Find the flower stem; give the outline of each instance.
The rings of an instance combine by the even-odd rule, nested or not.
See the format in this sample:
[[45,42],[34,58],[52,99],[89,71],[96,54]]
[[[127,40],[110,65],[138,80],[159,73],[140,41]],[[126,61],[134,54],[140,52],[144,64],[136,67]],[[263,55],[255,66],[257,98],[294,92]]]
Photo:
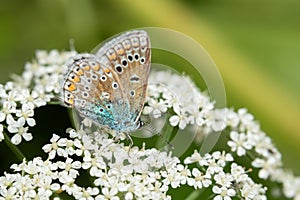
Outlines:
[[78,125],[78,121],[75,121],[79,119],[75,119],[74,116],[74,110],[70,108],[67,109],[67,110],[71,124],[72,124],[72,128],[73,126],[77,131],[78,127],[75,125]]
[[12,143],[9,136],[8,136],[6,132],[3,131],[4,138],[5,138],[4,140],[7,145],[12,151],[16,156],[19,161],[21,161],[25,158],[27,158],[24,155],[17,146]]
[[201,190],[195,190],[191,193],[190,194],[190,195],[186,197],[186,200],[192,200],[199,199],[199,196],[203,193],[203,189]]
[[60,105],[64,104],[60,101],[51,101],[46,104],[50,105]]

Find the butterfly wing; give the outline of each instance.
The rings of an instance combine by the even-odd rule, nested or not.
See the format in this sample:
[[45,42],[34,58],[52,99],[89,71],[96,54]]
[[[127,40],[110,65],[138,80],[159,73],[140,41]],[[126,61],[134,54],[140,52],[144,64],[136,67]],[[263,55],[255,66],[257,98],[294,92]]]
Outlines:
[[107,43],[98,51],[96,55],[100,57],[100,58],[111,70],[117,74],[116,78],[118,83],[120,83],[121,88],[124,95],[129,104],[130,114],[130,120],[132,124],[136,124],[142,111],[143,106],[145,99],[150,69],[151,52],[150,45],[150,41],[148,36],[145,31],[132,31],[121,35]]
[[68,71],[65,76],[63,86],[63,95],[65,104],[71,107],[75,107],[81,114],[92,119],[102,125],[121,132],[132,132],[138,128],[137,122],[141,113],[144,104],[150,67],[150,42],[146,32],[142,31],[131,31],[117,37],[108,42],[98,51],[96,55],[88,54],[82,54],[72,60],[69,64]]
[[119,92],[115,92],[114,89],[119,83],[116,82],[114,78],[115,74],[110,70],[102,64],[100,63],[98,58],[94,55],[90,54],[81,54],[76,57],[72,59],[68,65],[68,71],[64,77],[63,90],[63,96],[65,104],[70,107],[73,107],[79,111],[79,113],[96,121],[102,126],[106,126],[113,129],[117,129],[116,124],[115,114],[113,111],[113,104],[119,99],[125,98],[123,93]]

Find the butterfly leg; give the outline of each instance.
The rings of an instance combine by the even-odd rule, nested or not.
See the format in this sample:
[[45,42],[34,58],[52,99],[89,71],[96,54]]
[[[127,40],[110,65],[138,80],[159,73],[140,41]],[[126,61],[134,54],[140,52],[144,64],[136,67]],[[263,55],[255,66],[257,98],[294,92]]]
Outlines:
[[131,137],[128,133],[125,133],[126,137],[128,138],[130,142],[129,147],[129,151],[133,145],[133,141]]

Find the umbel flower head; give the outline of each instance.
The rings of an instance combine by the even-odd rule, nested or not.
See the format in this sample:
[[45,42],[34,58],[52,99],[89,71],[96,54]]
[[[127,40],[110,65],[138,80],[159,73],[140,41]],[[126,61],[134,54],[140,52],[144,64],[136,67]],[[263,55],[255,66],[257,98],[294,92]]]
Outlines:
[[[25,159],[20,163],[11,164],[10,172],[6,172],[0,176],[0,199],[62,199],[68,196],[78,199],[176,199],[172,192],[188,190],[186,198],[209,198],[217,200],[226,199],[266,199],[273,195],[281,199],[285,198],[300,199],[300,178],[283,169],[281,155],[267,135],[262,131],[252,115],[245,109],[234,110],[229,108],[217,109],[206,94],[198,89],[191,79],[184,75],[173,73],[169,71],[153,71],[149,78],[149,85],[143,114],[151,116],[155,123],[162,118],[168,125],[176,130],[185,130],[192,126],[198,127],[198,134],[209,135],[219,131],[228,135],[226,146],[221,150],[203,154],[196,148],[191,154],[179,158],[170,151],[165,151],[149,146],[146,142],[139,147],[134,144],[131,148],[125,144],[122,137],[118,139],[114,138],[104,129],[93,129],[93,123],[87,119],[82,120],[78,128],[70,128],[66,130],[69,136],[63,137],[58,134],[53,134],[48,144],[44,145],[42,149],[48,155],[44,160],[40,155],[29,160]],[[32,127],[36,126],[35,109],[53,102],[60,93],[60,81],[67,60],[77,54],[76,52],[60,52],[53,50],[49,52],[38,50],[35,61],[26,63],[24,72],[19,76],[14,75],[13,80],[0,86],[0,141],[5,141],[15,148],[24,140],[30,142],[37,133],[32,132]],[[276,192],[266,186],[272,184],[279,185]],[[248,167],[243,163],[245,159],[251,160]],[[192,149],[197,145],[193,144]]]

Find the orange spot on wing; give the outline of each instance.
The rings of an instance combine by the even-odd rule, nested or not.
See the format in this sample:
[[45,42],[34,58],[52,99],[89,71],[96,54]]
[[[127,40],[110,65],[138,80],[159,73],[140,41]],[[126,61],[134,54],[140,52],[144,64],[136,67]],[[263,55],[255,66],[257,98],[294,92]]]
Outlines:
[[75,83],[80,81],[80,77],[79,76],[75,76],[73,79],[70,77],[69,76],[69,80],[75,82]]
[[90,70],[90,66],[88,65],[82,68],[85,70],[88,71]]
[[65,85],[65,89],[69,91],[73,91],[77,88],[76,87],[74,83],[68,83]]
[[69,104],[71,107],[74,103],[74,98],[67,98],[69,99],[65,100],[67,104]]
[[112,54],[108,56],[110,60],[115,60],[117,56],[116,55],[114,52],[113,54]]
[[110,71],[107,67],[104,71],[106,73],[110,73]]
[[94,69],[92,70],[98,71],[100,69],[100,65],[96,65],[92,67]]
[[117,52],[118,55],[122,55],[126,52],[122,49],[118,49]]
[[84,71],[81,69],[80,69],[77,71],[73,70],[73,71],[76,75],[80,76],[84,74]]

